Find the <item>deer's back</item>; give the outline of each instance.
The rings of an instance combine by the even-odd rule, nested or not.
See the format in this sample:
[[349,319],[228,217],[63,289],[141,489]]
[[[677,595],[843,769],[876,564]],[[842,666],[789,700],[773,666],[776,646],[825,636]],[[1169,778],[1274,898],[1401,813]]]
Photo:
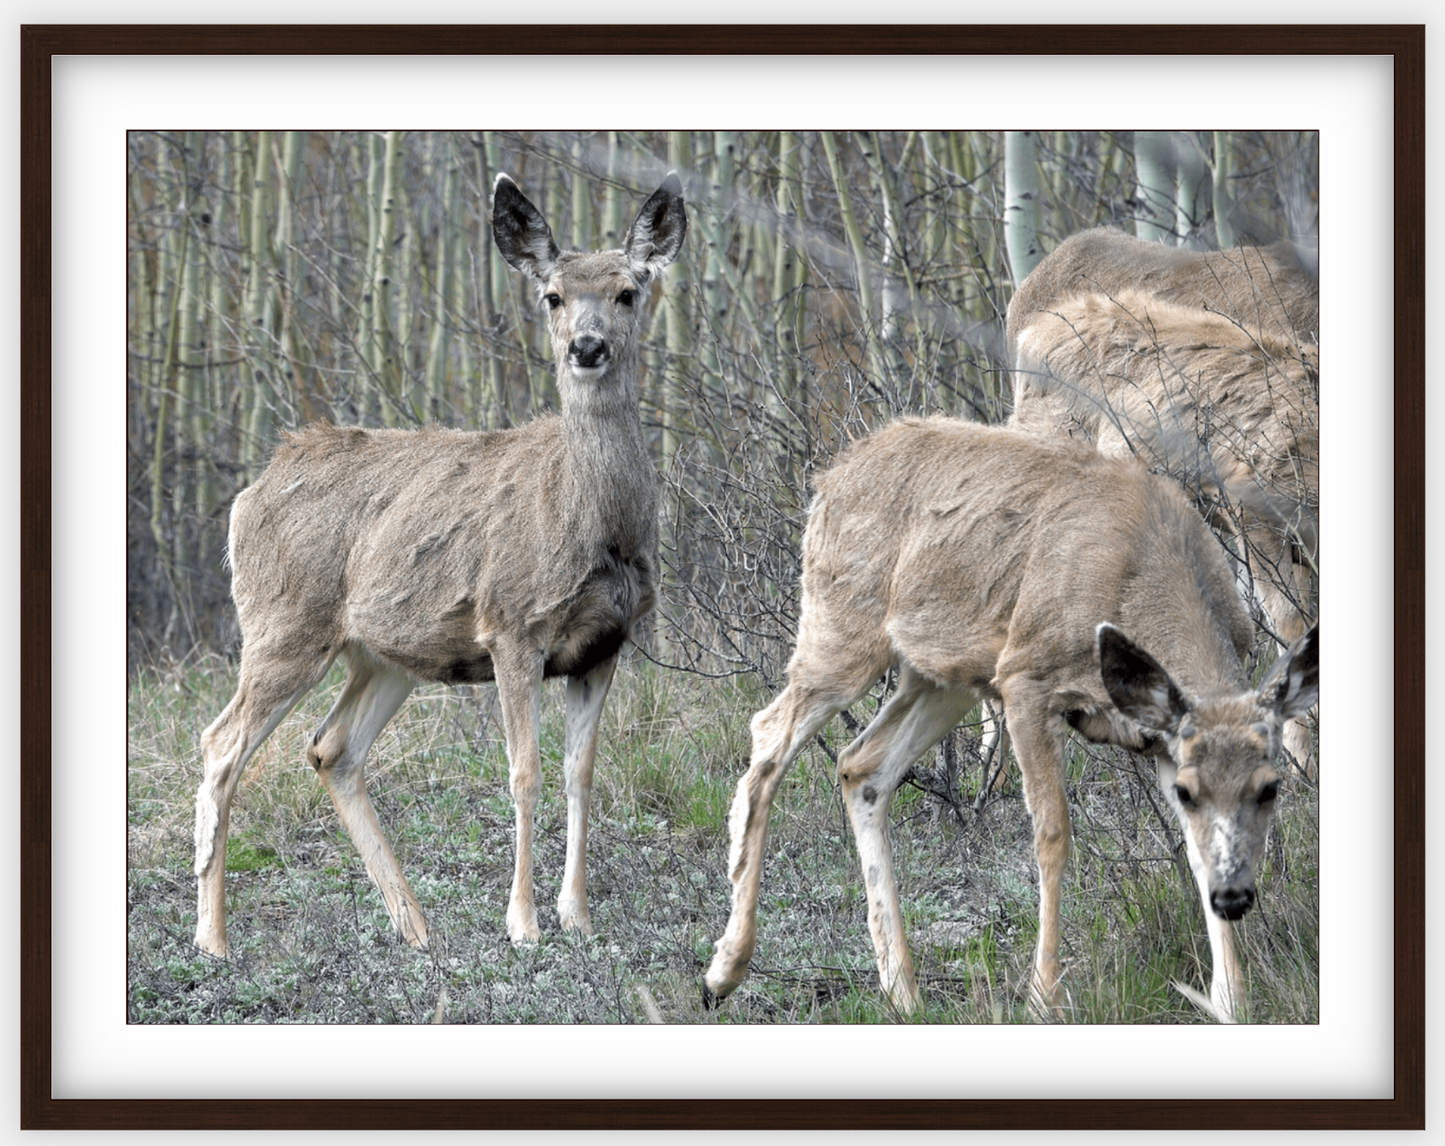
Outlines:
[[1312,257],[1287,239],[1265,247],[1243,247],[1207,252],[1189,251],[1139,239],[1105,226],[1070,235],[1025,278],[1010,303],[1007,316],[1008,346],[1016,347],[1019,334],[1035,314],[1052,309],[1074,295],[1087,292],[1115,295],[1134,288],[1179,305],[1216,311],[1231,320],[1281,336],[1312,341],[1319,331],[1318,282]]
[[546,417],[508,431],[370,430],[319,425],[288,436],[259,480],[238,497],[231,519],[233,590],[245,639],[268,629],[337,649],[347,642],[358,644],[426,679],[469,681],[492,679],[492,666],[478,642],[499,629],[531,631],[540,646],[562,657],[548,668],[560,673],[580,659],[610,656],[654,597],[653,523],[619,540],[569,519],[562,482],[564,453],[560,419]]
[[804,543],[804,623],[844,616],[861,639],[886,640],[894,659],[903,659],[939,682],[993,696],[995,678],[1020,671],[1036,676],[1057,690],[1085,692],[1107,706],[1093,658],[1095,628],[1106,620],[1138,633],[1165,615],[1179,631],[1204,631],[1213,648],[1235,658],[1253,636],[1223,555],[1201,519],[1178,490],[1131,461],[1109,458],[1082,444],[946,418],[905,419],[852,446],[821,479]]

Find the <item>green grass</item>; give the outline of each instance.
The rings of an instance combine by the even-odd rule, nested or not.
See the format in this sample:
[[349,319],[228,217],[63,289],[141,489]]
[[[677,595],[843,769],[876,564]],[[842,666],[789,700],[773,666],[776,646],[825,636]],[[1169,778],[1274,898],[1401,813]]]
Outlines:
[[[229,699],[234,673],[220,660],[135,677],[129,689],[129,1017],[135,1022],[434,1022],[644,1022],[727,1023],[860,1023],[900,1021],[878,989],[858,863],[831,760],[814,744],[785,781],[771,817],[752,974],[717,1011],[701,1008],[701,976],[728,915],[726,812],[749,753],[749,717],[770,699],[751,682],[706,681],[634,660],[622,666],[602,721],[589,848],[589,887],[594,937],[560,932],[554,907],[565,848],[560,689],[550,685],[543,701],[543,774],[535,857],[542,942],[517,949],[506,938],[504,916],[511,875],[513,815],[494,689],[420,687],[380,737],[368,760],[368,783],[382,823],[427,913],[433,944],[417,953],[395,939],[384,908],[303,753],[306,741],[341,687],[338,670],[259,749],[240,781],[229,835],[227,893],[233,958],[219,961],[194,950],[193,797],[200,778],[199,734]],[[1126,754],[1076,746],[1067,771],[1076,837],[1065,891],[1062,953],[1072,1022],[1204,1022],[1170,984],[1175,978],[1208,991],[1209,953],[1197,892],[1183,887],[1173,853],[1178,831],[1161,822],[1145,794],[1152,782]],[[892,803],[893,837],[906,925],[925,999],[916,1022],[1028,1022],[1027,986],[1038,922],[1030,823],[1015,779],[977,815],[968,810],[980,777],[976,732],[958,730],[960,816],[924,784],[905,784]],[[1318,1020],[1317,790],[1297,778],[1285,787],[1255,910],[1239,928],[1253,1021],[1311,1023]],[[848,739],[837,721],[825,734],[835,753]]]

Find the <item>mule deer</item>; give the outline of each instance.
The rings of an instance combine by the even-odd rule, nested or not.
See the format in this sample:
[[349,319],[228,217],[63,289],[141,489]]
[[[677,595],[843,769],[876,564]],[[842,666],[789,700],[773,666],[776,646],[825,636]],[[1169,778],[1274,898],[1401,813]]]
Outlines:
[[[1313,582],[1317,566],[1318,492],[1318,348],[1204,309],[1175,304],[1143,290],[1123,289],[1111,295],[1087,293],[1060,300],[1028,317],[1016,334],[1013,426],[1038,432],[1081,437],[1113,456],[1135,455],[1183,483],[1221,533],[1235,533],[1254,590],[1282,648],[1302,637],[1315,610]],[[1285,748],[1305,768],[1310,746],[1309,729],[1298,720],[1286,728]]]
[[1313,704],[1317,689],[1317,630],[1312,630],[1251,690],[1241,661],[1254,635],[1222,548],[1180,489],[1135,461],[1110,458],[1080,443],[943,418],[903,420],[853,445],[817,483],[803,542],[802,612],[785,690],[752,720],[752,756],[730,810],[732,909],[704,981],[705,1002],[725,996],[741,982],[753,954],[762,859],[769,809],[792,759],[835,713],[860,699],[887,669],[898,667],[897,688],[869,726],[837,758],[843,793],[864,870],[869,920],[882,987],[901,1011],[912,1011],[919,997],[898,901],[887,829],[888,802],[911,764],[984,696],[1002,703],[1013,736],[1032,820],[1040,886],[1040,928],[1030,993],[1041,1013],[1061,1015],[1060,893],[1071,833],[1062,766],[1067,732],[1155,757],[1160,785],[1180,821],[1206,916],[1213,960],[1211,1003],[1217,1018],[1231,1022],[1244,993],[1230,923],[1248,912],[1279,781],[1274,765],[1282,721]]
[[639,407],[638,379],[646,288],[678,254],[687,226],[680,182],[671,174],[641,208],[621,250],[560,252],[543,217],[506,174],[496,177],[491,232],[503,258],[538,284],[550,325],[562,412],[498,432],[370,430],[317,425],[287,436],[261,477],[235,499],[228,536],[234,595],[244,640],[237,692],[202,738],[205,771],[196,806],[197,945],[216,955],[228,954],[224,907],[225,845],[230,806],[242,768],[258,746],[339,656],[349,667],[345,687],[306,749],[400,934],[416,948],[428,942],[425,918],[377,821],[362,779],[364,756],[418,679],[453,683],[497,681],[516,813],[516,855],[505,925],[514,943],[540,937],[532,886],[533,813],[539,786],[538,711],[543,678],[566,676],[567,852],[558,910],[562,927],[590,930],[585,881],[586,830],[599,716],[623,643],[655,601],[657,476],[644,443]]

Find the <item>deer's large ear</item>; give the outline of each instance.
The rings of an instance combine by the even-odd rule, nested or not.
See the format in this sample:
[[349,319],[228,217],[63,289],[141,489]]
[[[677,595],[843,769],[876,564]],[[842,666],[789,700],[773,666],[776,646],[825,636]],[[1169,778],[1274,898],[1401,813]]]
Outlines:
[[659,187],[644,204],[629,231],[623,247],[633,270],[641,279],[652,279],[678,256],[687,231],[687,221],[684,204],[682,186],[675,172],[670,172]]
[[495,181],[490,219],[494,240],[499,251],[508,264],[539,282],[545,282],[550,276],[560,252],[542,215],[505,173],[499,173]]
[[1175,734],[1189,707],[1182,694],[1168,674],[1151,655],[1133,643],[1115,626],[1104,622],[1097,627],[1096,636],[1102,677],[1105,688],[1116,708],[1146,731],[1169,736]]
[[1318,625],[1315,625],[1285,653],[1278,657],[1256,692],[1261,704],[1274,707],[1282,720],[1304,715],[1318,701]]

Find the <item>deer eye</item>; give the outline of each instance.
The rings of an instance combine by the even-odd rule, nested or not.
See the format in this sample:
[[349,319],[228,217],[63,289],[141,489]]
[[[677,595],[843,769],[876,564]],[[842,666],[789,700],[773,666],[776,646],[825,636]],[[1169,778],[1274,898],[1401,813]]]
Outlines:
[[1276,799],[1278,792],[1278,782],[1270,782],[1263,786],[1258,796],[1258,803],[1263,804],[1271,802]]
[[636,292],[630,289],[625,289],[618,294],[617,298],[617,302],[624,307],[631,307],[635,302]]
[[560,296],[554,292],[549,292],[543,297],[550,310],[554,310],[561,306],[562,300]]
[[1193,798],[1187,787],[1181,784],[1174,784],[1174,790],[1175,794],[1181,805],[1188,807],[1193,804]]

